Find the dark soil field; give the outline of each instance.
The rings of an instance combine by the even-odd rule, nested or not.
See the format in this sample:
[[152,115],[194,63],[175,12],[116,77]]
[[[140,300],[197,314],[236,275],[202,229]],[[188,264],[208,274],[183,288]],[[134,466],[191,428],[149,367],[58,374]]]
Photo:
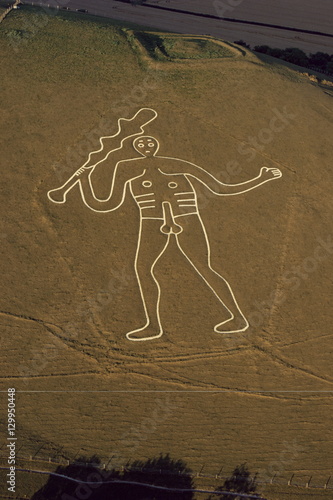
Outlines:
[[[2,293],[0,308],[1,334],[1,432],[6,442],[7,389],[13,387],[17,390],[17,454],[20,467],[51,470],[76,458],[97,456],[102,464],[119,467],[136,460],[145,461],[166,453],[202,476],[193,479],[198,487],[220,487],[216,474],[226,477],[244,462],[253,476],[258,471],[259,491],[270,500],[309,498],[332,498],[332,489],[321,489],[332,472],[332,272],[333,268],[332,169],[333,91],[278,62],[261,58],[242,48],[208,38],[139,33],[139,27],[65,13],[50,16],[35,8],[24,8],[11,13],[0,26],[2,151],[1,207],[3,216],[0,229]],[[194,178],[201,217],[210,242],[211,264],[229,283],[250,326],[244,333],[216,334],[213,326],[227,318],[225,309],[178,248],[174,235],[154,271],[161,289],[160,317],[164,330],[162,337],[143,342],[129,342],[126,333],[144,325],[145,316],[134,266],[139,230],[139,211],[129,193],[119,210],[108,213],[94,213],[83,204],[77,184],[67,195],[66,204],[51,203],[46,192],[61,186],[100,147],[99,138],[117,133],[118,118],[131,118],[142,108],[154,109],[158,116],[143,130],[161,143],[158,155],[186,160],[200,166],[222,182],[236,185],[258,176],[262,167],[280,169],[282,177],[238,196],[216,196]],[[123,147],[95,168],[92,178],[98,198],[107,198],[111,189],[112,175],[116,162],[136,156],[130,140]],[[49,478],[17,472],[17,496],[30,498]],[[3,467],[8,463],[5,446],[0,452]],[[0,488],[2,496],[8,493],[4,479]],[[200,250],[200,242],[193,237],[193,248]],[[142,37],[151,37],[151,44],[142,44]],[[312,476],[310,488],[300,490]]]

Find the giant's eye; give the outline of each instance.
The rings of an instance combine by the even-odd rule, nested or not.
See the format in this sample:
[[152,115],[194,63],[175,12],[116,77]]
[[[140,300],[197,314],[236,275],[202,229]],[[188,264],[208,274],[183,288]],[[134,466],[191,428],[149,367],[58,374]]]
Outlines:
[[154,147],[154,143],[151,142],[149,143],[148,144],[149,147]]
[[138,143],[138,147],[142,148],[143,146],[144,148],[144,144],[140,143],[139,145]]

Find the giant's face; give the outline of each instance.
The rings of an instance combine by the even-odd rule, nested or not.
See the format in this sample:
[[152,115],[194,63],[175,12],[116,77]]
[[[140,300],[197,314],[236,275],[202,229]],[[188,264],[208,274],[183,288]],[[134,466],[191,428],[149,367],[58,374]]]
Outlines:
[[159,148],[159,145],[158,140],[150,136],[143,136],[135,139],[133,143],[135,150],[144,156],[149,157],[155,156]]

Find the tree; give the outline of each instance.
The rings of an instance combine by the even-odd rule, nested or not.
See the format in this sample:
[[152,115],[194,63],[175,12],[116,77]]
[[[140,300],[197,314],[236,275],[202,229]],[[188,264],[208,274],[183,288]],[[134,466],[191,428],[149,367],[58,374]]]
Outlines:
[[266,54],[269,54],[271,50],[271,48],[267,45],[259,45],[261,46],[256,46],[254,47],[254,51]]
[[310,55],[309,64],[319,69],[320,70],[325,71],[329,62],[331,57],[328,53],[318,52]]
[[283,58],[284,50],[277,48],[272,48],[270,51],[269,55],[271,55],[273,57],[279,58]]
[[331,75],[332,73],[333,75],[333,61],[331,61],[327,63],[326,69],[327,73]]
[[251,49],[251,46],[245,42],[245,41],[241,39],[242,40],[234,41],[235,45],[236,44],[244,47],[248,49]]
[[285,61],[301,66],[307,67],[309,63],[309,59],[305,52],[297,48],[288,48],[284,50],[282,57]]

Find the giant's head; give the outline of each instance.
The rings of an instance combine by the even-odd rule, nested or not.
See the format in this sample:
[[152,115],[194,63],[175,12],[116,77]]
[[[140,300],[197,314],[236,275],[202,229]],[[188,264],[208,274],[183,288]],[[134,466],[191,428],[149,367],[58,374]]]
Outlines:
[[159,147],[159,143],[158,140],[150,136],[143,136],[136,138],[133,142],[133,146],[137,152],[138,152],[142,155],[147,157],[151,157],[155,156],[158,151]]

